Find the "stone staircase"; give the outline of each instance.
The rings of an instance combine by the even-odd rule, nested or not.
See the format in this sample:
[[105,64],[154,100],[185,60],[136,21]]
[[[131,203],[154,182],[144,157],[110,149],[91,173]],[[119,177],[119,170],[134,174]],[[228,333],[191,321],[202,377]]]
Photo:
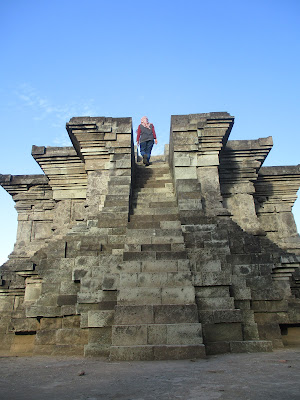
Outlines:
[[201,358],[205,357],[205,349],[202,336],[202,328],[199,322],[192,275],[189,262],[185,248],[178,211],[168,164],[161,162],[154,163],[146,168],[140,164],[136,166],[136,177],[132,200],[133,208],[131,217],[127,227],[122,267],[117,279],[118,292],[112,331],[112,345],[110,353],[110,360],[153,360]]

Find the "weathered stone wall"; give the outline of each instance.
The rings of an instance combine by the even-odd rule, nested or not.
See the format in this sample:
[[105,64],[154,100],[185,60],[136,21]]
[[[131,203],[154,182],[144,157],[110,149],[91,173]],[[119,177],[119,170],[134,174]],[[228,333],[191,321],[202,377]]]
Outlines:
[[83,354],[87,356],[111,355],[113,359],[144,359],[182,358],[194,353],[203,356],[203,342],[207,354],[247,351],[268,351],[283,344],[280,327],[300,323],[300,241],[291,211],[300,183],[300,167],[261,167],[272,146],[272,137],[248,141],[228,141],[234,120],[230,114],[224,112],[172,116],[168,157],[169,165],[161,161],[145,170],[135,162],[131,118],[80,117],[71,119],[66,128],[74,147],[61,148],[33,146],[32,153],[45,175],[22,176],[0,175],[0,184],[13,196],[18,214],[18,235],[14,250],[1,270],[0,303],[0,328],[1,352],[9,354]]

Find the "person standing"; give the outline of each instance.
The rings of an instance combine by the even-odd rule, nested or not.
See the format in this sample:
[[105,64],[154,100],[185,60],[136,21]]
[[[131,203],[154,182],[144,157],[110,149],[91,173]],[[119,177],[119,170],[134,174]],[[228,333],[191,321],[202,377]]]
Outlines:
[[154,143],[157,144],[156,131],[155,133],[154,125],[150,123],[149,124],[148,118],[145,116],[141,118],[141,123],[138,127],[137,132],[137,143],[138,147],[140,144],[140,152],[143,158],[143,163],[147,166],[149,165],[150,157],[151,157],[151,153]]

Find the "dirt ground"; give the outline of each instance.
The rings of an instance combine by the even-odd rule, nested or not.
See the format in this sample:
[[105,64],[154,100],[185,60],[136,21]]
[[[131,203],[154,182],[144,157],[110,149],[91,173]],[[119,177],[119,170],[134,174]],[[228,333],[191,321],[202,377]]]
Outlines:
[[210,356],[206,359],[178,361],[148,362],[110,362],[99,359],[40,357],[1,357],[0,400],[100,400],[171,400],[175,399],[198,400],[226,399],[231,400],[283,400],[300,400],[300,347],[280,349],[271,353],[229,354],[214,356]]

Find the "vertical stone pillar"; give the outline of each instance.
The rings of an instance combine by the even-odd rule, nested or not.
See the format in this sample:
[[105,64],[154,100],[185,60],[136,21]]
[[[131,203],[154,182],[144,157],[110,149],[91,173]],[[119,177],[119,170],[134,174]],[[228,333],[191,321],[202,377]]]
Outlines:
[[[180,210],[198,210],[202,215],[211,216],[226,214],[226,210],[222,207],[222,199],[220,191],[219,174],[218,170],[219,164],[219,153],[227,141],[233,125],[234,118],[227,113],[217,113],[194,114],[182,116],[172,116],[171,121],[170,148],[170,163],[176,189],[178,200]],[[189,195],[183,193],[191,192]],[[198,191],[198,196],[194,193]]]
[[53,210],[56,204],[53,200],[52,191],[46,176],[42,175],[19,175],[15,176],[9,175],[0,175],[0,184],[12,197],[15,203],[15,207],[18,213],[18,224],[16,241],[13,252],[9,256],[10,260],[18,258],[24,259],[30,257],[43,245],[45,240],[51,237],[53,224]]
[[272,137],[255,140],[228,141],[226,145],[220,153],[220,162],[219,171],[220,175],[221,191],[223,198],[223,205],[229,210],[232,215],[232,219],[244,230],[249,233],[256,234],[262,233],[263,231],[257,218],[254,202],[253,195],[255,191],[254,184],[257,178],[259,169],[270,151],[272,147]]
[[281,248],[296,254],[300,254],[300,239],[292,212],[292,207],[297,197],[297,193],[300,183],[300,165],[294,166],[262,167],[259,172],[257,181],[255,183],[255,193],[254,195],[256,207],[256,211],[260,222],[263,228],[267,233],[267,237]]
[[[114,180],[115,188],[110,191],[111,194],[125,195],[128,202],[128,211],[129,209],[129,200],[131,185],[131,175],[133,160],[132,122],[130,118],[81,117],[71,119],[67,126],[67,130],[71,140],[77,153],[84,163],[88,177],[86,199],[88,220],[94,220],[98,218],[99,214],[103,208],[105,199],[109,192],[109,184]],[[122,187],[117,188],[118,182]]]

